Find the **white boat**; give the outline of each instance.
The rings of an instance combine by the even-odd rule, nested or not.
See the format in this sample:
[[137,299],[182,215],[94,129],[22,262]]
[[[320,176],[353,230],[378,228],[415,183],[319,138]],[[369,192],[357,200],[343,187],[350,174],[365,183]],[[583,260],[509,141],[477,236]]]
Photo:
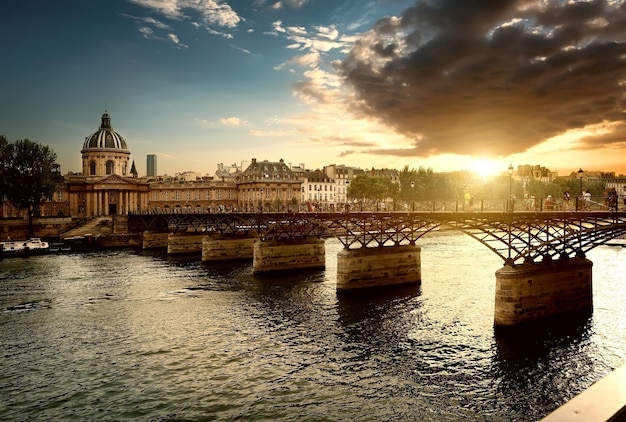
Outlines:
[[49,252],[49,246],[48,242],[43,241],[39,238],[30,238],[32,239],[15,241],[9,240],[0,242],[0,254],[5,255],[22,255],[44,253]]

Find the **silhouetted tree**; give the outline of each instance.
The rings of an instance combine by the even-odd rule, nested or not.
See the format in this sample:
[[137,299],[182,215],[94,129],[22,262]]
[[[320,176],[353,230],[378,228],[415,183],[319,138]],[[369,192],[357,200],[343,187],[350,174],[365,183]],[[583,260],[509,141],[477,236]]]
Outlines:
[[0,180],[2,180],[0,187],[9,202],[20,210],[26,210],[28,215],[29,236],[32,236],[32,218],[39,210],[41,203],[50,198],[56,189],[60,180],[59,167],[56,163],[56,154],[47,146],[25,139],[9,143],[3,135],[0,140]]

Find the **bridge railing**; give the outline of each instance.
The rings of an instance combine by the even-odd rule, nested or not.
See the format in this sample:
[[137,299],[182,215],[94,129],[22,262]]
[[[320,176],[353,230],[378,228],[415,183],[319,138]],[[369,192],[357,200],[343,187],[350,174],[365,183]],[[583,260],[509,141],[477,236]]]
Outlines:
[[602,197],[573,197],[569,199],[548,197],[538,198],[531,196],[527,196],[523,198],[491,199],[476,198],[471,200],[399,200],[366,204],[362,203],[322,204],[312,209],[304,204],[292,204],[276,208],[269,205],[261,209],[247,210],[236,206],[213,208],[205,208],[198,206],[175,207],[169,208],[153,208],[132,212],[132,214],[212,214],[245,213],[255,214],[264,213],[296,213],[379,212],[509,212],[524,211],[547,212],[561,211],[565,212],[602,211],[626,211],[625,199],[620,198],[621,203]]

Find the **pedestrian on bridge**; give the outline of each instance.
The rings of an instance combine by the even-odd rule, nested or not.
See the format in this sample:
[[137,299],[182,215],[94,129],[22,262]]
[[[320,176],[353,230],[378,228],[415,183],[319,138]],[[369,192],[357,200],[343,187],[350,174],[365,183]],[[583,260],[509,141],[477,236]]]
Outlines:
[[591,193],[588,191],[590,190],[586,190],[583,195],[583,206],[585,210],[590,210],[591,206]]
[[571,205],[570,201],[571,197],[569,191],[566,190],[563,195],[563,209],[566,210],[570,210]]

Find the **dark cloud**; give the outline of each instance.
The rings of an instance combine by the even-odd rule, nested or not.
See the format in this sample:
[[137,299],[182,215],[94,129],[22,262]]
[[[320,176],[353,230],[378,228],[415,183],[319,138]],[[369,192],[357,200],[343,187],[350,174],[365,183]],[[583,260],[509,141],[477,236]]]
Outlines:
[[[552,136],[587,125],[625,120],[626,76],[626,3],[604,0],[574,2],[513,0],[418,1],[398,18],[384,18],[353,47],[342,63],[341,69],[348,82],[355,88],[359,101],[355,106],[356,111],[378,119],[417,140],[407,151],[389,151],[399,156],[408,153],[423,156],[444,153],[505,155],[522,152]],[[615,131],[603,142],[618,142],[626,139],[625,126],[615,124]]]

